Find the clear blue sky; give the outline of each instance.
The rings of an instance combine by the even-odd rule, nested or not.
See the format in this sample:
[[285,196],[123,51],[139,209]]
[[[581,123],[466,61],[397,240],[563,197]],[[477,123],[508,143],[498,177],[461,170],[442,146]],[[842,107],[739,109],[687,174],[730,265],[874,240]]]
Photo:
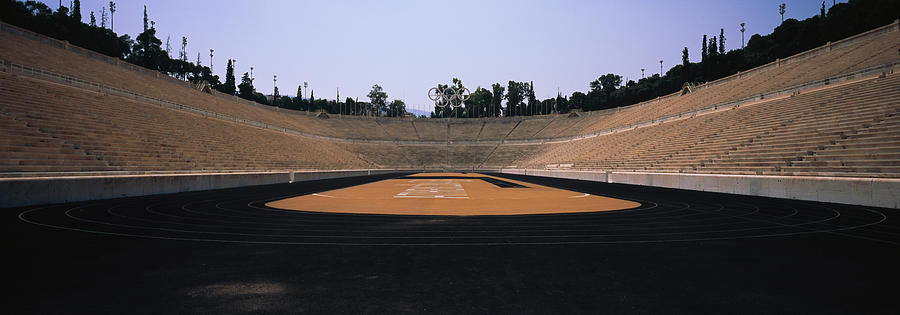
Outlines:
[[[253,65],[256,89],[267,94],[273,91],[272,76],[277,73],[279,90],[284,94],[295,95],[298,85],[307,80],[318,98],[334,99],[337,87],[343,100],[347,96],[363,99],[373,84],[380,84],[392,99],[403,99],[410,108],[431,110],[432,106],[426,95],[428,88],[458,77],[472,90],[498,82],[505,86],[509,80],[534,82],[537,96],[542,99],[555,96],[558,88],[565,96],[577,91],[587,91],[589,82],[606,73],[615,73],[631,79],[639,79],[643,67],[648,75],[659,72],[659,59],[664,60],[664,70],[680,62],[682,47],[688,47],[692,61],[698,61],[702,34],[718,35],[720,27],[725,29],[726,49],[740,48],[739,22],[747,22],[746,40],[753,34],[769,34],[780,22],[778,4],[787,2],[786,18],[804,19],[819,13],[820,0],[786,1],[641,1],[297,1],[119,0],[117,4],[115,31],[136,37],[141,31],[143,5],[147,5],[150,19],[156,22],[157,35],[164,43],[170,35],[173,54],[177,57],[182,35],[188,37],[189,60],[195,61],[200,51],[203,65],[209,65],[209,49],[214,48],[214,71],[223,78],[226,59],[237,59],[237,79]],[[82,0],[82,15],[87,23],[93,10],[99,22],[101,6],[107,6],[108,0]],[[44,1],[55,9],[60,1]]]

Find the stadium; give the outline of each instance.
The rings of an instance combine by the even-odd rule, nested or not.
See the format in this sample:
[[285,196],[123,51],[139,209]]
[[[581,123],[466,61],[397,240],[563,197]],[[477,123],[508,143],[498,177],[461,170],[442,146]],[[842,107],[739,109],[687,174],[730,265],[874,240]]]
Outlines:
[[[5,218],[7,261],[13,261],[13,313],[598,313],[890,313],[900,309],[900,246],[900,21],[894,18],[875,27],[707,81],[676,81],[678,90],[605,109],[561,109],[562,95],[552,99],[543,110],[521,102],[528,115],[515,114],[511,99],[496,115],[474,114],[471,108],[483,89],[471,93],[456,82],[433,89],[457,99],[434,97],[437,117],[387,114],[367,102],[336,100],[317,110],[279,106],[277,87],[268,104],[235,92],[233,73],[230,93],[221,91],[222,83],[188,79],[32,30],[8,12],[0,25],[0,202]],[[629,80],[613,88],[628,94]]]

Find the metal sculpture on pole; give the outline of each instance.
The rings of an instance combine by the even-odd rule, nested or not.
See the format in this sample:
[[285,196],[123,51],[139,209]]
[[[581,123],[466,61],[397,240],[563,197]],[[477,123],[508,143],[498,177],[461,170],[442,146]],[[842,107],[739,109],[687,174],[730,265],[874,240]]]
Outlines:
[[470,98],[470,90],[464,87],[460,88],[449,86],[443,89],[435,88],[428,89],[428,98],[435,102],[435,107],[449,107],[455,110],[463,105],[463,103]]

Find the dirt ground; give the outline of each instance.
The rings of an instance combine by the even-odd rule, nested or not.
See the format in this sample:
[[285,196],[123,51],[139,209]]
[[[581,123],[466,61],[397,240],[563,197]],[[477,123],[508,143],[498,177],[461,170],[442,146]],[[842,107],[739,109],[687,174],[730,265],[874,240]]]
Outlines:
[[[323,212],[410,215],[455,215],[460,216],[491,215],[553,214],[618,210],[639,207],[640,203],[631,201],[587,194],[506,179],[502,180],[498,178],[480,174],[446,173],[421,173],[413,176],[384,180],[367,184],[269,202],[266,206],[282,209]],[[514,187],[501,187],[480,178],[490,178],[497,181],[512,183]]]

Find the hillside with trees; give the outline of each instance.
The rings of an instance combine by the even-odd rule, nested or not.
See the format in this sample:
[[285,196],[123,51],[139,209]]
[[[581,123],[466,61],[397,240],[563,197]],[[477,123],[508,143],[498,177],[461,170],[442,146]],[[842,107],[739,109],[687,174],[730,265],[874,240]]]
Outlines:
[[[535,99],[533,82],[510,81],[504,86],[497,82],[488,88],[477,87],[467,100],[454,109],[435,107],[432,117],[472,117],[526,116],[568,112],[573,109],[589,111],[607,109],[634,104],[679,91],[684,84],[708,82],[743,71],[881,26],[900,18],[900,0],[852,0],[846,3],[837,3],[826,10],[824,1],[818,15],[803,20],[783,19],[786,6],[778,6],[784,22],[768,35],[752,35],[744,47],[727,50],[723,27],[699,38],[699,62],[690,62],[690,48],[683,47],[681,63],[672,67],[661,76],[657,74],[624,83],[621,75],[607,73],[588,83],[590,90],[543,100]],[[202,65],[199,53],[195,62],[188,60],[187,51],[188,38],[184,37],[177,57],[173,57],[169,38],[165,43],[157,37],[155,26],[144,6],[143,31],[134,38],[114,32],[115,4],[112,0],[101,12],[99,23],[94,12],[90,12],[89,23],[84,23],[79,0],[73,0],[71,9],[62,5],[55,11],[38,1],[0,0],[0,20],[48,36],[184,80],[196,83],[205,82],[218,91],[267,105],[297,110],[324,111],[332,114],[390,116],[406,116],[405,103],[398,99],[387,102],[386,94],[377,83],[369,94],[369,104],[348,98],[341,103],[339,92],[334,100],[316,99],[313,91],[304,91],[300,84],[295,97],[280,95],[277,89],[270,98],[255,90],[252,74],[244,73],[238,83],[235,76],[233,60],[227,59],[224,82],[207,66]],[[461,79],[453,78],[451,85],[457,88],[463,88]],[[437,85],[443,89],[449,85]]]

